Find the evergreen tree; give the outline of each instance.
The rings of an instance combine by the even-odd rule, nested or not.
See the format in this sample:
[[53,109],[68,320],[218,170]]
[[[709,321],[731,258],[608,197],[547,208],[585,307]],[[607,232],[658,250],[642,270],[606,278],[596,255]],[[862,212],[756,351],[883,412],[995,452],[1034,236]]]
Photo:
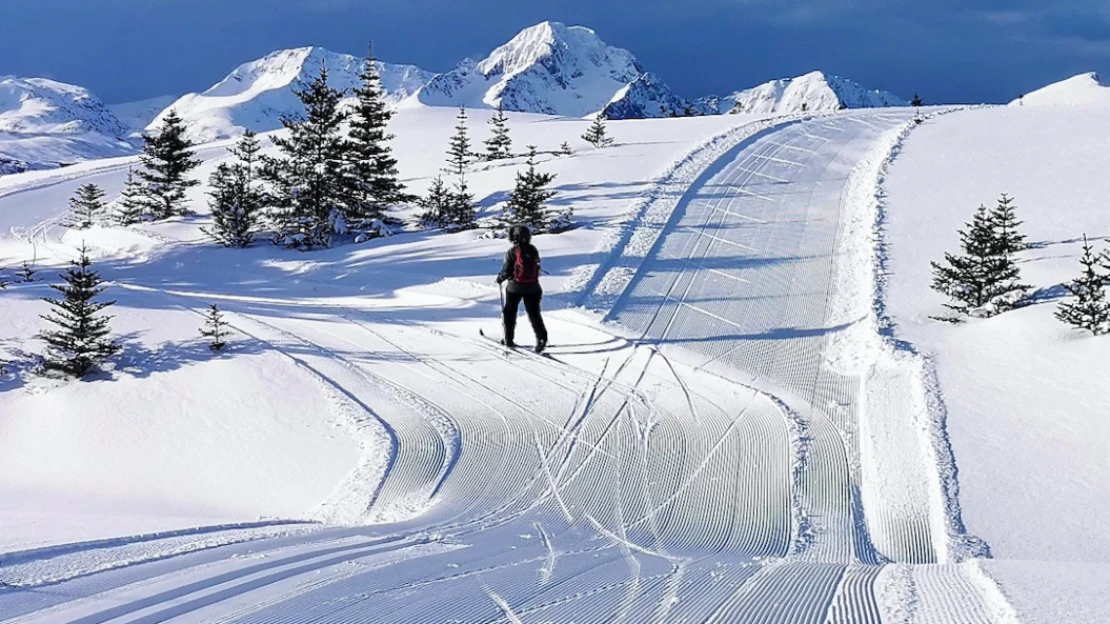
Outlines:
[[456,230],[471,229],[476,227],[476,218],[477,208],[473,194],[469,190],[465,175],[460,175],[457,180],[453,191],[449,197],[447,219],[443,227],[450,230]]
[[165,118],[158,133],[154,135],[143,134],[143,154],[139,157],[143,167],[137,174],[145,186],[144,192],[147,211],[158,220],[185,214],[185,195],[188,188],[198,185],[201,181],[188,178],[188,174],[202,162],[194,157],[193,144],[186,138],[184,122],[172,109]]
[[1075,298],[1074,302],[1061,302],[1055,314],[1058,319],[1075,327],[1090,331],[1096,335],[1104,334],[1110,331],[1110,302],[1107,301],[1103,287],[1105,277],[1099,271],[1099,259],[1094,253],[1084,234],[1083,254],[1081,260],[1083,270],[1081,275],[1063,287]]
[[144,189],[140,181],[136,179],[133,170],[129,169],[126,182],[119,198],[115,203],[115,211],[113,217],[118,224],[126,226],[138,223],[142,221],[146,206],[144,199]]
[[916,91],[909,105],[916,107],[920,107],[925,104]]
[[1013,200],[1005,194],[1002,194],[995,208],[991,211],[990,219],[997,241],[999,253],[1011,257],[1018,252],[1023,251],[1028,247],[1025,241],[1026,236],[1017,230],[1024,222],[1017,220]]
[[223,313],[218,308],[216,304],[211,304],[210,308],[205,314],[205,326],[200,330],[200,334],[204,337],[210,339],[209,348],[214,351],[221,351],[226,345],[226,338],[228,334],[227,324],[223,317]]
[[569,143],[570,142],[564,142],[560,147],[559,152],[558,150],[557,155],[565,156],[569,156],[573,155],[573,151]]
[[260,215],[265,203],[265,196],[256,181],[260,147],[256,134],[248,129],[234,148],[229,151],[237,157],[235,164],[221,163],[210,179],[210,204],[213,221],[211,229],[201,229],[217,242],[228,247],[245,248],[253,242]]
[[303,250],[330,245],[332,233],[346,233],[345,221],[351,184],[344,165],[348,143],[342,135],[342,126],[348,119],[340,104],[345,93],[329,86],[327,68],[322,66],[320,73],[307,86],[293,90],[305,107],[305,115],[281,118],[282,124],[288,131],[288,137],[276,137],[272,140],[281,152],[280,158],[263,157],[261,176],[274,187],[273,202],[278,231],[274,242]]
[[511,141],[507,124],[508,118],[505,116],[502,105],[499,104],[497,114],[491,118],[489,122],[492,128],[491,133],[491,137],[484,142],[487,147],[487,159],[492,160],[506,159],[512,157],[511,146]]
[[547,206],[548,202],[556,196],[556,192],[548,188],[556,176],[551,173],[542,173],[537,171],[535,162],[536,152],[535,146],[528,146],[529,152],[526,170],[517,174],[515,188],[505,208],[503,219],[506,224],[525,224],[535,233],[558,233],[570,228],[570,211],[554,212]]
[[61,299],[45,299],[52,307],[52,311],[41,318],[61,328],[57,330],[43,331],[38,336],[49,345],[45,360],[47,369],[60,371],[79,378],[98,366],[108,357],[119,351],[119,345],[109,339],[110,329],[110,316],[100,314],[102,310],[114,304],[114,301],[94,301],[105,289],[98,273],[92,269],[86,248],[82,246],[79,259],[61,276],[66,285],[50,285],[63,295]]
[[31,283],[41,281],[37,276],[38,271],[35,267],[34,263],[24,260],[22,266],[17,275],[21,283]]
[[460,177],[464,176],[466,168],[470,163],[472,158],[471,145],[468,134],[466,109],[461,107],[458,116],[458,123],[455,128],[456,132],[450,141],[448,151],[448,163],[447,172]]
[[380,221],[390,206],[411,200],[399,178],[397,162],[388,143],[395,137],[386,131],[393,114],[386,104],[377,65],[371,47],[360,74],[361,84],[354,91],[356,103],[351,113],[348,154],[352,191],[347,217],[348,224],[352,229],[366,231],[380,226]]
[[949,296],[954,302],[945,305],[959,313],[979,313],[990,316],[1013,307],[1029,288],[1019,283],[1019,268],[1014,259],[1000,252],[1000,244],[986,206],[980,206],[966,230],[959,230],[963,255],[945,254],[945,264],[931,263],[934,271],[933,288]]
[[64,225],[75,229],[85,229],[90,227],[101,220],[105,211],[105,204],[103,200],[105,193],[99,186],[90,183],[80,186],[77,190],[75,195],[69,199],[70,213]]
[[599,113],[587,131],[582,137],[586,141],[596,148],[601,148],[609,146],[613,144],[613,139],[607,135],[607,129],[603,115]]
[[420,202],[424,212],[419,220],[424,227],[445,227],[449,222],[452,194],[442,179],[442,175],[437,177],[433,182],[424,198]]

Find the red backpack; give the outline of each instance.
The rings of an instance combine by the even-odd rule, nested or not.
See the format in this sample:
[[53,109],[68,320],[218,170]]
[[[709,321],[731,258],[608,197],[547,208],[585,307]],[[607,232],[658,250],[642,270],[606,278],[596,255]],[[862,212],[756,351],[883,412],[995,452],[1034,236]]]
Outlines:
[[538,258],[529,253],[525,253],[522,246],[518,245],[515,249],[516,254],[513,281],[520,284],[531,284],[538,283],[540,272]]

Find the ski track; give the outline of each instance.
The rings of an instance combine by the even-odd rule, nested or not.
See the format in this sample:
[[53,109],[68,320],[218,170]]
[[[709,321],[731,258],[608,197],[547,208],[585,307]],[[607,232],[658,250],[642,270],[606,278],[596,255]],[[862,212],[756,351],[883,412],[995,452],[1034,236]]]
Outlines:
[[[602,266],[583,267],[581,304],[631,336],[591,369],[505,350],[483,339],[454,335],[417,325],[382,324],[356,310],[294,302],[273,302],[223,298],[236,328],[287,356],[329,390],[338,420],[347,424],[365,451],[360,465],[315,515],[350,525],[228,526],[60,546],[1,555],[0,622],[256,622],[270,624],[321,622],[776,622],[830,624],[897,622],[1007,623],[1017,621],[1001,592],[975,561],[950,563],[935,520],[947,513],[943,496],[908,495],[887,506],[868,507],[865,462],[884,455],[881,448],[860,449],[868,379],[827,359],[854,323],[834,310],[846,239],[861,236],[847,221],[861,161],[909,123],[913,112],[886,110],[756,122],[719,135],[675,164],[611,239],[611,258]],[[131,287],[192,309],[198,294]],[[945,488],[916,463],[910,472],[916,492]],[[890,413],[911,426],[918,415]],[[716,384],[738,389],[723,400]]]

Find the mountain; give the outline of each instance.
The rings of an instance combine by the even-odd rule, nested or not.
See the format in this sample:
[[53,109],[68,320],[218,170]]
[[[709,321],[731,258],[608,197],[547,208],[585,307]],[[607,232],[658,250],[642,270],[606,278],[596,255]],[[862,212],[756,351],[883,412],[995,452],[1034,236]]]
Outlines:
[[692,114],[696,107],[690,102],[674,94],[666,84],[653,74],[647,73],[639,77],[616,93],[610,102],[600,113],[609,120],[683,116],[688,113]]
[[84,88],[43,78],[22,78],[0,76],[0,173],[10,173],[30,169],[55,167],[77,161],[133,154],[135,147],[123,139],[127,129],[105,104]]
[[505,110],[577,117],[591,115],[613,105],[613,113],[623,118],[635,113],[641,116],[659,116],[658,106],[652,109],[654,103],[672,104],[678,100],[658,78],[649,76],[629,51],[607,45],[591,29],[554,22],[543,22],[521,32],[481,61],[465,60],[454,70],[436,76],[409,101],[432,106],[461,106],[480,108],[503,106]]
[[171,95],[152,98],[135,102],[109,105],[110,109],[120,122],[133,134],[137,134],[147,127],[161,113],[177,100],[176,96]]
[[1103,82],[1096,72],[1089,72],[1058,82],[1051,84],[1013,101],[1010,105],[1031,105],[1035,106],[1110,105],[1110,85]]
[[[336,53],[315,46],[275,52],[261,59],[240,66],[224,79],[203,93],[186,95],[170,105],[151,122],[149,129],[155,128],[172,108],[187,122],[189,138],[197,142],[205,142],[237,136],[245,129],[263,132],[281,128],[280,117],[301,113],[304,108],[290,88],[308,82],[319,73],[322,64],[329,70],[329,85],[347,90],[358,85],[363,59],[354,56]],[[432,74],[410,65],[395,65],[378,61],[378,66],[387,100],[394,105],[414,93],[432,78]]]
[[867,89],[848,79],[815,71],[799,77],[775,80],[720,98],[706,98],[698,102],[703,112],[709,114],[720,113],[773,113],[822,112],[833,111],[843,108],[868,108],[894,106],[907,106],[908,102],[888,92]]

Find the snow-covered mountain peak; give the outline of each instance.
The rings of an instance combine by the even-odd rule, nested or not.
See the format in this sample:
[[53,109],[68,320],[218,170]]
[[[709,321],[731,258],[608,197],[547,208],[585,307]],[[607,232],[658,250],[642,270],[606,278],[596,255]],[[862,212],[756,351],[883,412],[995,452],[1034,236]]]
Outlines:
[[13,76],[0,77],[0,131],[25,134],[75,134],[91,132],[102,134],[109,137],[119,137],[125,135],[125,127],[112,113],[106,105],[84,88],[43,78],[21,78]]
[[608,45],[591,29],[554,22],[543,22],[524,30],[475,65],[462,64],[454,70],[435,77],[419,94],[415,101],[428,105],[487,107],[504,106],[506,110],[575,116],[582,116],[602,110],[620,90],[645,73],[633,55],[626,50]]
[[1103,81],[1096,72],[1087,72],[1049,85],[1028,94],[1012,102],[1011,105],[1071,106],[1076,105],[1110,105],[1110,85]]
[[852,80],[818,71],[813,71],[797,77],[773,80],[758,86],[735,93],[722,99],[719,103],[722,112],[745,113],[773,113],[820,112],[837,110],[843,108],[867,108],[893,106],[906,106],[908,102],[888,92],[864,88]]

